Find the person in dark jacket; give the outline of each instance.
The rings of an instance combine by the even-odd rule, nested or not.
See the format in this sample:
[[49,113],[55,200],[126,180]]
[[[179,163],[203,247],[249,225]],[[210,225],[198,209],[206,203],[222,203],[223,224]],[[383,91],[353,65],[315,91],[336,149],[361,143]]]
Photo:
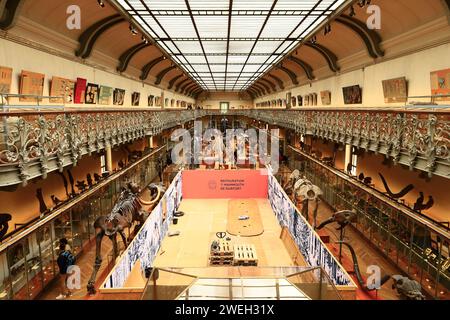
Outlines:
[[57,260],[57,264],[59,268],[61,293],[60,295],[56,297],[57,300],[61,300],[67,298],[72,294],[67,286],[68,274],[67,272],[69,267],[74,264],[73,256],[67,248],[67,244],[64,240],[60,241],[59,250],[59,254]]

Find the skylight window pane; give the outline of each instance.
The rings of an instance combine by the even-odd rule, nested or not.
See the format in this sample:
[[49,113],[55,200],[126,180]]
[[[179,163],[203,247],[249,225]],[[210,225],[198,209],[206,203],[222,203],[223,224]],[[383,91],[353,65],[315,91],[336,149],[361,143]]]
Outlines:
[[262,76],[275,64],[280,62],[284,55],[294,49],[302,39],[306,37],[330,15],[343,4],[345,0],[278,0],[273,8],[274,0],[233,0],[233,4],[230,31],[230,38],[228,42],[229,0],[188,0],[188,6],[185,0],[118,0],[118,4],[131,15],[135,23],[139,24],[159,45],[177,63],[195,80],[204,88],[207,87],[211,90],[216,90],[216,85],[229,90],[247,87]]

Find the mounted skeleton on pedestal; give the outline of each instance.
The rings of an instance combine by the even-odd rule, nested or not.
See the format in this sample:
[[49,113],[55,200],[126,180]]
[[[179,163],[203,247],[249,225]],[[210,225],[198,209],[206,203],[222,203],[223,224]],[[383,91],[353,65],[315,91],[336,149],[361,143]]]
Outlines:
[[308,180],[303,177],[303,178],[298,179],[295,183],[293,187],[293,194],[294,202],[297,206],[297,199],[301,197],[302,207],[302,215],[309,221],[309,201],[314,201],[313,220],[313,226],[315,227],[317,223],[317,219],[318,207],[320,199],[319,198],[323,193],[320,188],[313,184]]
[[101,244],[104,236],[109,237],[113,244],[114,260],[118,257],[117,233],[121,236],[125,249],[127,246],[127,240],[124,230],[132,227],[135,222],[139,223],[135,226],[135,233],[143,225],[148,216],[148,212],[143,209],[142,206],[154,206],[159,200],[164,192],[163,186],[152,184],[147,187],[154,199],[150,201],[145,201],[140,198],[141,189],[134,183],[128,183],[126,187],[122,191],[117,201],[110,214],[106,216],[100,216],[94,223],[94,227],[96,231],[96,258],[93,271],[87,286],[87,290],[89,294],[95,294],[95,282],[97,274],[102,262],[101,253]]

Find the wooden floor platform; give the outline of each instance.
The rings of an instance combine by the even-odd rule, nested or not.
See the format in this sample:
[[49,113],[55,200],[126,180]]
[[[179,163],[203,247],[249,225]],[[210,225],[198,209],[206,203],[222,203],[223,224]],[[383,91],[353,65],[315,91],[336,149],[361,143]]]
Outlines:
[[[264,227],[262,223],[257,202],[255,199],[233,199],[228,201],[228,209],[227,232],[232,235],[246,237],[256,236],[261,235],[264,231]],[[241,219],[244,217],[248,217],[248,219]]]

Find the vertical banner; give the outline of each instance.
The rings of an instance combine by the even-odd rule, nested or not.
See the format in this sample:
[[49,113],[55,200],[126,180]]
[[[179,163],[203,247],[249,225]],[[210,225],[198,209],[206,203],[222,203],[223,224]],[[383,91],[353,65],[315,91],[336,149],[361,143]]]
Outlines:
[[268,197],[272,208],[281,226],[288,229],[298,248],[308,265],[312,267],[321,266],[332,280],[335,285],[350,285],[353,283],[347,273],[341,266],[325,245],[320,239],[319,235],[315,232],[311,226],[300,213],[286,194],[274,176],[269,171],[268,182]]
[[140,260],[141,270],[144,273],[147,268],[151,267],[161,246],[161,244],[167,233],[171,221],[181,201],[182,195],[182,183],[181,172],[179,172],[172,183],[169,187],[160,201],[153,210],[140,230],[121,257],[119,261],[108,276],[103,285],[103,288],[111,289],[112,288],[119,288],[123,287],[136,262]]

